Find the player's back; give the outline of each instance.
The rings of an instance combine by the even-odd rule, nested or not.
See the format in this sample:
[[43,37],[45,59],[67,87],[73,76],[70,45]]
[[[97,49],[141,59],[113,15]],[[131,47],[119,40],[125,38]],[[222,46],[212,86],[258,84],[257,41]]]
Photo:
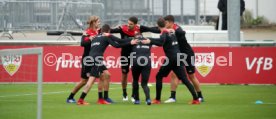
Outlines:
[[132,52],[137,53],[134,55],[138,57],[141,56],[146,56],[146,57],[151,55],[151,44],[142,44],[144,43],[140,42],[146,38],[143,37],[139,38],[138,39],[138,44],[134,45],[132,48]]
[[189,53],[187,54],[193,53],[192,47],[190,45],[187,41],[186,37],[185,36],[186,33],[182,28],[175,24],[173,28],[175,30],[175,34],[177,39],[180,50],[182,53]]
[[108,39],[108,37],[100,35],[97,35],[91,42],[91,46],[89,55],[93,57],[99,56],[103,56],[104,52],[109,44]]
[[175,34],[171,33],[165,33],[161,35],[161,39],[164,39],[163,49],[165,53],[166,56],[170,59],[176,60],[177,56],[177,53],[181,53],[180,52],[177,39]]

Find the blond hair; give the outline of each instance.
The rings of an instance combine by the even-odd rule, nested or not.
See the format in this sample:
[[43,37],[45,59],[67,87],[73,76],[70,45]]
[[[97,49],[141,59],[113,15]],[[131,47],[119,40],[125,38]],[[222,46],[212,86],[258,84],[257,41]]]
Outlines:
[[89,27],[91,27],[96,24],[94,23],[99,20],[99,17],[97,16],[90,16],[87,22],[87,25],[88,23]]

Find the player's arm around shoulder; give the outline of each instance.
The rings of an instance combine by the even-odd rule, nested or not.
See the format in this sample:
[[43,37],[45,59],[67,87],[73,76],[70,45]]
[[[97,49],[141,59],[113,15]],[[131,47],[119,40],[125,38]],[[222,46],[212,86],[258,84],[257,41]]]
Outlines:
[[110,33],[122,33],[122,26],[117,26],[119,27],[113,28],[110,29]]
[[148,32],[157,33],[161,33],[160,29],[157,27],[151,27],[140,25],[139,24],[140,31],[143,32]]
[[104,33],[106,34],[103,34],[103,36],[106,36],[107,40],[112,46],[116,48],[120,48],[128,45],[134,45],[136,43],[137,45],[137,40],[136,42],[131,40],[123,40],[115,36],[108,33]]
[[91,43],[90,36],[85,33],[84,32],[81,38],[81,46],[83,47],[90,46]]

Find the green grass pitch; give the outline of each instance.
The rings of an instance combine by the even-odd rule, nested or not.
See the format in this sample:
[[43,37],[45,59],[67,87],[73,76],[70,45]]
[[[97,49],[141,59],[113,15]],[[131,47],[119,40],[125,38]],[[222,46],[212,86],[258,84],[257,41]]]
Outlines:
[[[43,119],[236,119],[276,119],[276,86],[268,85],[245,86],[237,85],[203,85],[202,90],[205,97],[205,102],[200,105],[189,105],[188,103],[192,98],[185,86],[180,86],[177,90],[177,103],[169,104],[164,104],[147,106],[144,101],[144,94],[140,86],[140,91],[141,105],[135,105],[130,102],[122,102],[122,93],[120,85],[114,84],[110,86],[110,97],[117,103],[109,105],[100,105],[96,104],[97,96],[97,86],[94,86],[88,95],[86,99],[91,104],[88,106],[78,106],[75,104],[67,104],[65,101],[70,91],[75,86],[72,84],[43,84]],[[36,85],[24,84],[0,84],[0,119],[36,119]],[[165,84],[162,93],[162,101],[166,100],[170,94],[170,86]],[[153,99],[155,95],[155,86],[151,86],[151,98]],[[255,100],[262,100],[265,104],[255,104]],[[132,92],[129,84],[128,93]],[[80,92],[74,98],[78,99]]]

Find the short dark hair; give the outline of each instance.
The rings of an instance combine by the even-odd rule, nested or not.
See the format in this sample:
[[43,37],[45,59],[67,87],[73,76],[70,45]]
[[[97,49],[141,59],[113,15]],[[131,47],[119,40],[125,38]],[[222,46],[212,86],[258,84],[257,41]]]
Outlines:
[[164,17],[165,21],[174,22],[175,20],[174,21],[174,16],[172,15],[168,15]]
[[108,24],[104,24],[101,28],[101,32],[104,33],[102,32],[107,33],[110,31],[110,26]]
[[127,19],[135,24],[139,23],[138,22],[138,18],[134,16],[130,17],[129,19]]
[[158,27],[163,28],[165,27],[165,21],[162,17],[158,19],[157,22]]
[[136,32],[134,37],[136,38],[134,39],[143,40],[143,37],[141,33],[140,32]]

